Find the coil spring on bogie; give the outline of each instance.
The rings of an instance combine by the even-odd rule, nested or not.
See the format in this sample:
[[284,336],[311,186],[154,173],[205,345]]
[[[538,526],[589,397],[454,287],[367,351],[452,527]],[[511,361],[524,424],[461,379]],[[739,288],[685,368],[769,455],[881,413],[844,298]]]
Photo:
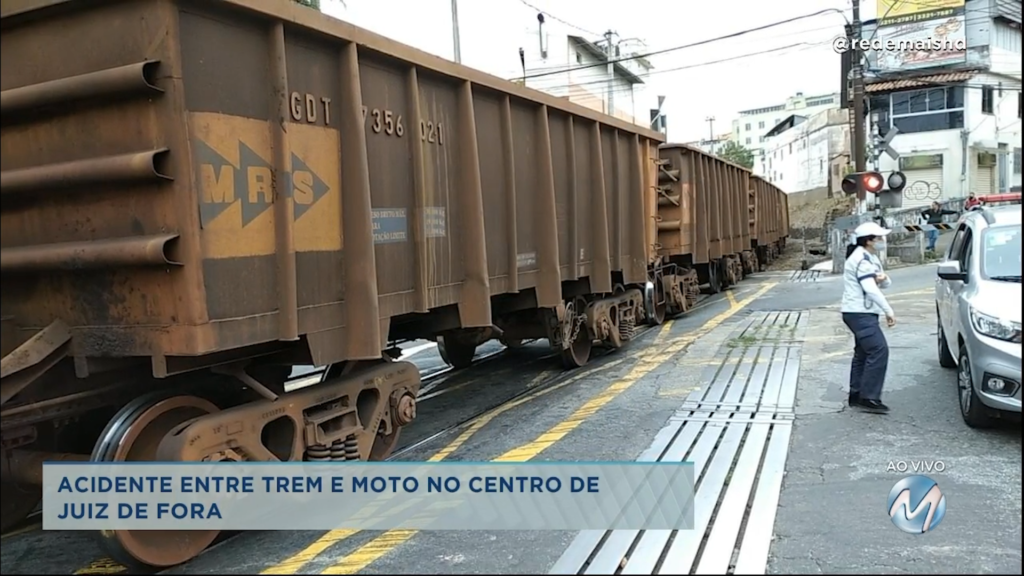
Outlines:
[[313,445],[306,449],[306,460],[312,462],[323,462],[331,460],[331,449],[324,445]]
[[344,442],[344,451],[345,459],[350,461],[359,460],[360,458],[358,446],[358,438],[355,434],[351,434]]
[[620,319],[618,327],[620,338],[623,341],[627,341],[631,339],[634,333],[635,323],[635,317],[631,314],[623,314]]
[[358,437],[354,433],[344,440],[340,440],[333,442],[331,446],[321,445],[315,445],[308,448],[306,452],[306,460],[312,462],[345,461],[359,460]]

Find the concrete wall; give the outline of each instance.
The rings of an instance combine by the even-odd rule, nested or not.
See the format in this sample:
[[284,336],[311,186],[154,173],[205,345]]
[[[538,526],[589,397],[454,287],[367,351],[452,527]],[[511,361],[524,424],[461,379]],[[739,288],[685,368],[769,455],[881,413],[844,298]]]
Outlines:
[[763,157],[756,159],[754,171],[789,194],[828,187],[830,179],[830,166],[835,158],[848,152],[849,142],[848,113],[843,110],[836,109],[822,111],[800,124],[768,140],[765,146]]

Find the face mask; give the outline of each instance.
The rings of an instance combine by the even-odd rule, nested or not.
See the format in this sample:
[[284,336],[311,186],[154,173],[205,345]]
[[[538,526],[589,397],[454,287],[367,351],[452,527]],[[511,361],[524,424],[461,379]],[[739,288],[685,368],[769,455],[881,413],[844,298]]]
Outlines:
[[875,250],[884,250],[886,247],[886,242],[884,241],[879,240],[874,243],[874,246]]

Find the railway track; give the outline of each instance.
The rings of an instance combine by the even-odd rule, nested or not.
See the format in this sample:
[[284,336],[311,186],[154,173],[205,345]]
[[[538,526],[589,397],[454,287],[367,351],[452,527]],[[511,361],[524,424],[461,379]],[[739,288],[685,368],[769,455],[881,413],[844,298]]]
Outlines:
[[[528,396],[537,394],[545,389],[558,385],[569,379],[579,377],[581,371],[588,371],[598,368],[601,359],[614,354],[617,350],[609,348],[595,348],[589,365],[578,370],[562,370],[513,394],[485,404],[468,415],[460,418],[456,422],[396,450],[387,460],[392,461],[403,460],[418,450],[452,434],[459,433],[489,413],[511,403],[519,402]],[[426,402],[458,387],[463,393],[472,392],[475,384],[482,383],[480,377],[486,375],[495,361],[507,356],[512,350],[507,347],[479,355],[468,369],[457,370],[449,366],[424,368],[421,372],[421,388],[419,396],[421,402]],[[26,518],[25,522],[1,535],[4,539],[37,529],[40,525],[41,509]],[[315,371],[290,380],[289,389],[296,389],[317,383],[322,376],[322,371]],[[713,295],[702,295],[686,316],[722,299]],[[646,344],[638,342],[660,326],[645,325],[639,329],[628,348]],[[550,353],[528,359],[527,364],[534,364],[556,359],[559,353]],[[224,533],[207,551],[218,547],[242,533]],[[466,376],[467,382],[445,386],[450,380]],[[112,570],[105,573],[116,573]]]

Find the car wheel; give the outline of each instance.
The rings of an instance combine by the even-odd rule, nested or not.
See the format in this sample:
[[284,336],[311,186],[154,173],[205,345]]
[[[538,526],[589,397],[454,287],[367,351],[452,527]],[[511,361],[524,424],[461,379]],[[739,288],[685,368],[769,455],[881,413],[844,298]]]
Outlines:
[[958,387],[960,411],[965,423],[969,426],[975,428],[986,428],[992,424],[986,408],[981,402],[978,396],[973,383],[973,375],[971,365],[967,351],[963,349],[960,353],[958,375]]
[[941,321],[941,319],[937,319],[937,341],[939,361],[940,366],[944,368],[956,368],[956,362],[949,348],[948,342],[945,336]]

